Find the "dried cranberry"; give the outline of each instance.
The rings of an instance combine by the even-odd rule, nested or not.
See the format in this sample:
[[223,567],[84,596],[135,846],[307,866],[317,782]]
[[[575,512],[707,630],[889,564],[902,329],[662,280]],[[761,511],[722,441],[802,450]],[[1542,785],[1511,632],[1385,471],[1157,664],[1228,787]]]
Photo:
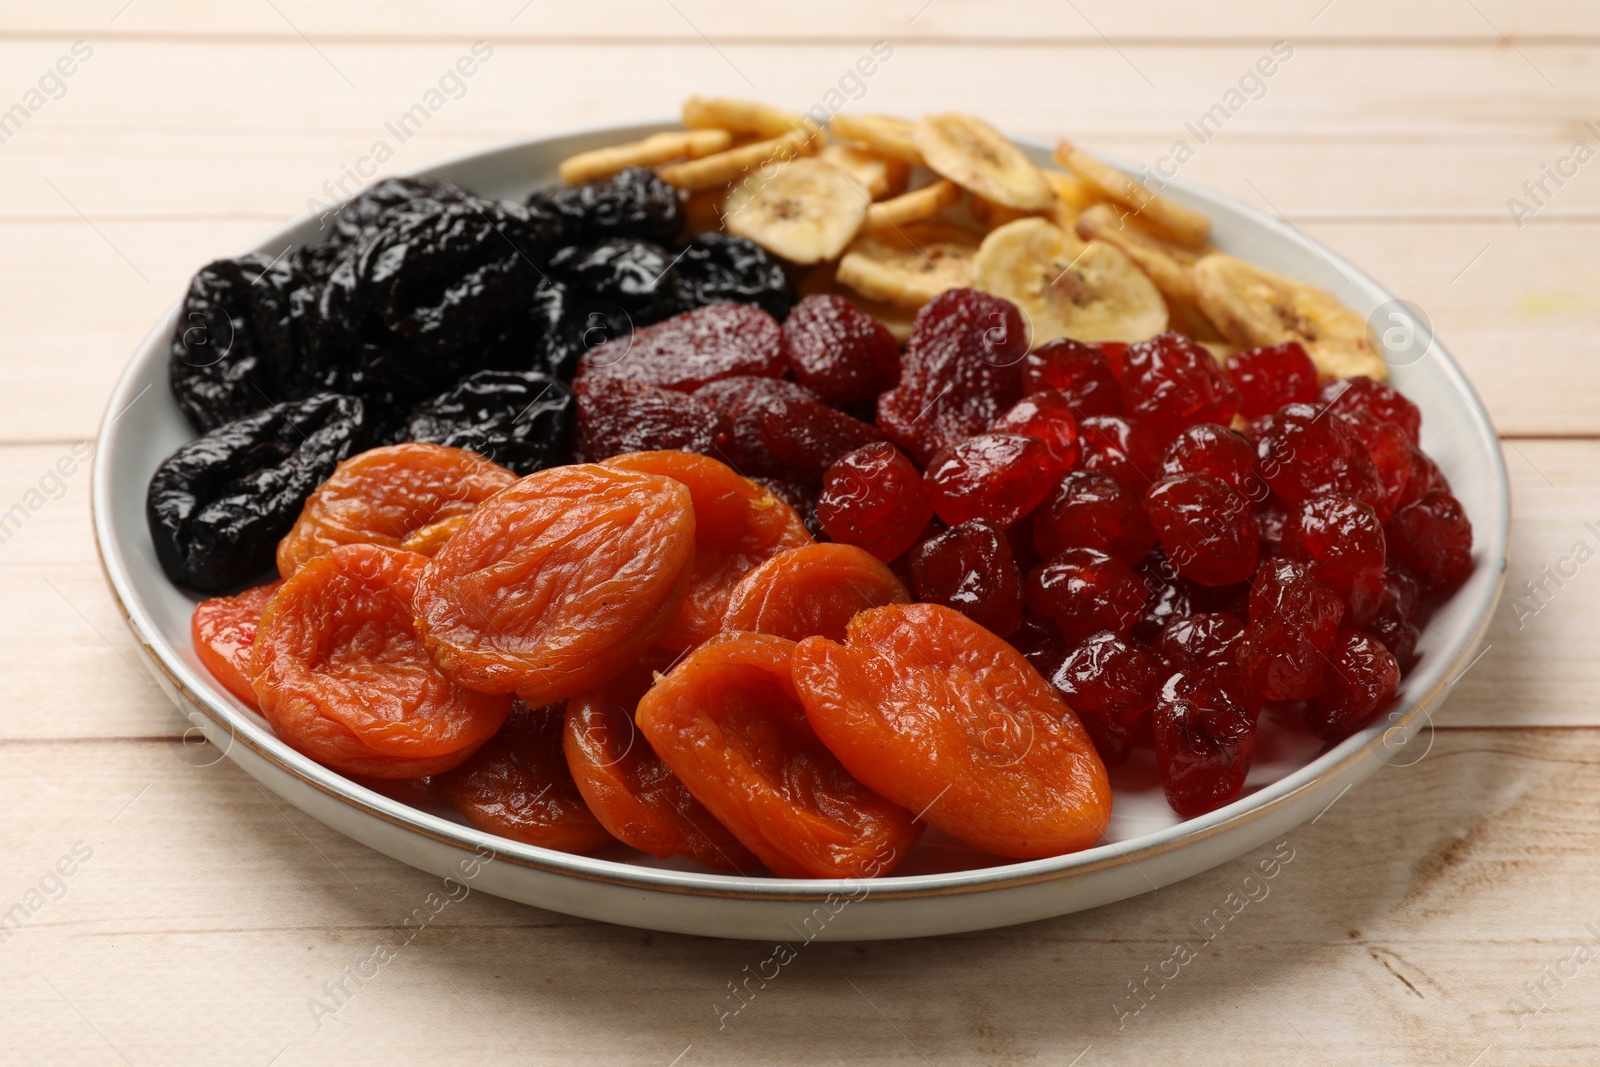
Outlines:
[[582,459],[593,462],[632,451],[677,449],[721,458],[728,436],[728,428],[716,406],[692,395],[633,382],[608,382],[598,388],[580,390],[577,394],[577,453]]
[[1353,429],[1344,421],[1309,405],[1293,404],[1281,408],[1267,423],[1257,441],[1257,453],[1261,472],[1271,489],[1291,505],[1309,497],[1334,494],[1355,497],[1379,509],[1384,501],[1384,492],[1371,457]]
[[1062,474],[1058,465],[1054,462],[1045,443],[1039,438],[1009,433],[990,433],[971,437],[940,450],[928,465],[924,482],[934,510],[944,522],[953,525],[974,518],[988,518],[1003,527],[1011,525],[1039,505]]
[[909,562],[915,591],[920,601],[940,604],[957,611],[998,635],[1007,638],[1022,625],[1021,577],[1002,529],[985,520],[970,520],[959,524],[922,542],[912,551]]
[[581,387],[626,380],[690,392],[708,383],[733,376],[781,377],[785,370],[781,330],[777,322],[763,310],[748,305],[731,303],[708,306],[687,312],[591,348],[581,357],[576,381]]
[[831,540],[863,548],[887,563],[909,550],[933,515],[919,471],[889,442],[874,442],[841,456],[827,471],[817,506],[818,519]]
[[1141,499],[1104,474],[1091,471],[1075,471],[1065,477],[1033,516],[1034,545],[1046,560],[1069,548],[1086,547],[1097,549],[1129,563],[1141,560],[1155,543],[1156,535],[1144,511]]
[[1414,446],[1407,438],[1403,429],[1395,423],[1381,421],[1363,408],[1336,415],[1350,425],[1362,442],[1372,460],[1378,475],[1383,494],[1382,504],[1375,508],[1380,519],[1386,521],[1399,506],[1412,475]]
[[1026,592],[1028,606],[1036,613],[1050,620],[1067,640],[1080,639],[1098,630],[1125,631],[1137,620],[1146,600],[1147,591],[1144,582],[1126,563],[1093,549],[1075,548],[1064,551],[1042,566],[1030,571]]
[[1385,528],[1389,550],[1395,559],[1413,571],[1428,591],[1451,587],[1463,580],[1472,569],[1472,526],[1459,501],[1447,492],[1434,489],[1420,500],[1398,510]]
[[1214,810],[1238,795],[1249,772],[1257,735],[1255,717],[1229,694],[1225,687],[1196,670],[1174,672],[1164,683],[1151,718],[1158,770],[1167,802],[1180,816],[1191,817]]
[[1069,339],[1059,339],[1048,342],[1027,355],[1023,365],[1022,386],[1027,394],[1047,392],[1060,397],[1078,419],[1101,415],[1120,415],[1125,410],[1122,389],[1099,347]]
[[1069,651],[1049,679],[1061,693],[1081,720],[1106,766],[1111,767],[1126,761],[1143,722],[1155,704],[1162,682],[1156,661],[1145,649],[1116,633],[1106,630],[1093,634]]
[[1354,627],[1363,626],[1374,617],[1384,585],[1385,539],[1382,524],[1371,506],[1344,496],[1312,497],[1291,510],[1283,535],[1281,550],[1285,557],[1310,564],[1316,580],[1339,594],[1345,604],[1344,624]]
[[1255,348],[1233,354],[1226,362],[1226,369],[1241,397],[1241,413],[1249,419],[1268,414],[1289,403],[1315,403],[1319,396],[1317,371],[1314,364],[1302,346],[1296,341],[1278,345]]
[[1053,625],[1029,614],[1024,613],[1021,625],[1007,640],[1037,671],[1049,678],[1065,653],[1065,643]]
[[1356,411],[1367,412],[1379,421],[1398,425],[1412,444],[1420,444],[1421,412],[1413,402],[1391,387],[1364,375],[1328,382],[1321,390],[1319,401],[1336,413],[1347,414]]
[[1073,467],[1077,461],[1079,452],[1076,418],[1064,400],[1052,394],[1045,393],[1027,396],[1012,407],[989,427],[990,433],[1015,433],[1039,438],[1047,445],[1055,467],[1063,473]]
[[1199,422],[1228,424],[1239,410],[1239,395],[1212,354],[1193,340],[1172,331],[1128,346],[1123,359],[1122,384],[1128,412],[1145,420],[1161,441],[1169,440],[1184,428]]
[[1228,586],[1248,579],[1256,569],[1260,536],[1247,500],[1222,481],[1205,475],[1183,474],[1163,479],[1152,486],[1145,495],[1145,509],[1167,555],[1181,576],[1206,586]]
[[1274,560],[1260,567],[1250,599],[1246,637],[1238,652],[1238,662],[1252,691],[1264,701],[1294,701],[1309,699],[1322,691],[1326,662],[1345,609],[1338,596],[1315,580],[1308,565],[1290,560]]
[[853,408],[873,402],[879,394],[895,386],[900,376],[900,357],[897,343],[884,325],[857,309],[850,301],[836,294],[814,294],[801,299],[782,324],[782,337],[788,363],[796,379],[817,393],[825,402],[843,408]]
[[1026,328],[1018,309],[1008,301],[971,289],[953,289],[938,295],[918,312],[911,329],[898,384],[878,398],[878,422],[888,436],[917,462],[926,464],[938,450],[981,431],[1021,397],[1021,362],[1027,352]]
[[1212,423],[1200,423],[1185,429],[1168,445],[1161,462],[1161,472],[1166,475],[1201,474],[1220,480],[1236,491],[1253,505],[1263,504],[1271,492],[1258,471],[1255,447],[1248,438],[1234,430]]
[[1081,420],[1078,425],[1083,469],[1105,473],[1131,492],[1142,494],[1160,471],[1160,446],[1152,432],[1140,420],[1119,416],[1095,416]]
[[1338,634],[1330,657],[1331,663],[1324,692],[1307,708],[1305,716],[1306,726],[1323,741],[1336,742],[1348,736],[1370,719],[1376,710],[1390,700],[1396,691],[1401,674],[1396,658],[1376,637],[1362,632],[1343,631]]
[[1226,613],[1204,613],[1173,618],[1160,635],[1158,649],[1163,659],[1175,669],[1192,668],[1211,673],[1230,671],[1236,668],[1237,650],[1245,635],[1245,626],[1237,617]]

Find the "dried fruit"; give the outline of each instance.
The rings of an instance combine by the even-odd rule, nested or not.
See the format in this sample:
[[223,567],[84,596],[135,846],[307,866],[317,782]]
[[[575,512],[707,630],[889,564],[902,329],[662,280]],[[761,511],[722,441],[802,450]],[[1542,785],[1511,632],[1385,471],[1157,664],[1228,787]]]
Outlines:
[[403,439],[472,450],[522,476],[566,461],[575,420],[575,401],[570,387],[547,374],[536,371],[483,370],[465,377],[445,392],[413,408],[402,429]]
[[827,470],[816,508],[821,525],[831,540],[863,548],[886,563],[896,559],[912,546],[933,516],[920,472],[889,442],[874,442],[843,455]]
[[1079,717],[1107,768],[1116,766],[1126,761],[1142,726],[1156,702],[1162,679],[1155,660],[1145,649],[1125,637],[1107,630],[1094,633],[1070,650],[1048,678]]
[[1325,742],[1336,742],[1352,734],[1393,697],[1402,673],[1395,657],[1376,637],[1360,632],[1343,631],[1338,635],[1331,652],[1327,684],[1322,694],[1307,708],[1305,720],[1309,729]]
[[819,635],[842,639],[848,621],[859,612],[882,605],[909,602],[911,596],[887,566],[862,549],[842,544],[816,544],[781,552],[750,571],[733,590],[722,623],[722,630],[769,634],[793,640]]
[[658,449],[673,449],[715,456],[722,455],[728,441],[727,423],[719,408],[704,399],[676,391],[630,382],[616,382],[577,394],[577,457],[591,462],[630,452]]
[[1404,501],[1416,464],[1414,457],[1418,452],[1399,425],[1391,422],[1383,422],[1366,410],[1357,409],[1334,416],[1342,419],[1351,427],[1362,442],[1373,462],[1379,480],[1382,498],[1375,508],[1380,520],[1387,521]]
[[796,482],[813,491],[820,486],[828,468],[843,455],[883,438],[878,428],[821,403],[813,392],[796,383],[780,379],[738,377],[715,382],[696,391],[696,398],[714,404],[728,422],[727,439],[719,454],[743,474]]
[[944,522],[952,525],[976,518],[988,519],[1003,528],[1012,525],[1039,505],[1066,471],[1041,438],[1014,433],[984,433],[943,448],[930,461],[923,479],[933,509]]
[[1189,427],[1177,435],[1167,447],[1161,463],[1161,471],[1163,475],[1202,474],[1223,482],[1253,505],[1264,504],[1271,492],[1259,473],[1255,448],[1248,438],[1238,432],[1213,423],[1201,423]]
[[1049,466],[1057,476],[1071,469],[1077,462],[1079,450],[1076,421],[1069,404],[1062,397],[1048,393],[1026,396],[988,427],[991,434],[1021,434],[1037,438],[1046,444],[1050,458]]
[[1043,211],[1051,205],[1055,197],[1040,171],[1021,151],[990,124],[974,116],[954,113],[926,115],[911,127],[911,140],[929,169],[993,202],[1024,211]]
[[1163,443],[1195,423],[1228,424],[1239,409],[1239,395],[1213,355],[1195,341],[1176,333],[1169,332],[1128,346],[1123,359],[1121,382],[1128,413],[1143,420]]
[[1152,432],[1138,419],[1119,416],[1094,416],[1080,420],[1079,427],[1082,469],[1106,474],[1131,493],[1142,494],[1160,472],[1160,446]]
[[1138,619],[1147,597],[1146,583],[1125,563],[1092,548],[1071,548],[1057,555],[1044,565],[1030,571],[1026,589],[1027,604],[1032,611],[1050,620],[1069,642],[1083,639],[1098,630],[1125,631]]
[[1129,492],[1107,475],[1094,471],[1073,471],[1060,481],[1045,503],[1033,513],[1033,543],[1044,558],[1049,559],[1070,548],[1093,548],[1132,564],[1142,559],[1156,542],[1156,534],[1145,513],[1141,498]]
[[1062,397],[1076,418],[1083,419],[1100,415],[1120,415],[1124,413],[1124,401],[1121,386],[1111,368],[1101,347],[1063,337],[1049,342],[1029,352],[1023,364],[1022,387],[1027,394],[1054,392]]
[[857,309],[849,300],[835,294],[814,294],[801,299],[782,324],[783,345],[788,364],[798,381],[815,392],[826,403],[843,408],[853,408],[873,403],[878,395],[897,384],[900,373],[899,348],[885,326]]
[[675,240],[683,226],[683,212],[676,190],[644,167],[629,167],[607,180],[553,187],[537,191],[529,197],[529,206],[545,208],[560,220],[564,230],[565,243],[583,245],[614,237],[629,238],[666,244]]
[[1336,593],[1317,583],[1308,565],[1288,560],[1273,560],[1262,566],[1255,579],[1250,599],[1246,638],[1238,653],[1238,661],[1253,692],[1265,701],[1306,701],[1323,690],[1325,667],[1345,608]]
[[1175,669],[1189,668],[1213,675],[1229,675],[1237,670],[1237,651],[1245,636],[1245,625],[1236,617],[1223,611],[1175,617],[1167,624],[1160,637],[1158,649],[1164,661]]
[[728,191],[722,223],[730,232],[747,238],[791,262],[805,264],[837,260],[860,228],[871,199],[845,172],[816,158],[799,158],[754,173]]
[[467,194],[449,182],[425,177],[391,177],[374,183],[340,206],[334,214],[329,246],[339,250],[363,244],[375,236],[401,214],[424,210],[433,205],[467,200]]
[[1415,404],[1392,387],[1363,375],[1330,381],[1321,390],[1319,401],[1336,414],[1347,415],[1357,411],[1365,412],[1381,422],[1392,423],[1400,427],[1411,444],[1420,445],[1421,412]]
[[1299,341],[1291,341],[1286,343],[1246,349],[1228,356],[1225,366],[1229,376],[1240,395],[1240,412],[1247,418],[1255,418],[1273,413],[1285,404],[1296,403],[1316,404],[1319,399],[1317,369]]
[[658,243],[630,238],[608,238],[592,245],[563,247],[548,263],[550,273],[571,290],[572,298],[580,311],[591,306],[614,314],[618,312],[629,329],[653,324],[676,314],[683,304],[672,254]]
[[747,238],[716,232],[698,234],[685,245],[676,262],[680,304],[686,309],[728,302],[755,305],[780,321],[792,312],[793,293],[782,263]]
[[1384,529],[1390,556],[1413,571],[1428,591],[1451,588],[1466,578],[1472,568],[1472,526],[1459,501],[1447,491],[1434,489],[1417,501],[1398,510]]
[[1346,497],[1329,496],[1309,498],[1291,511],[1284,529],[1281,551],[1288,558],[1310,563],[1316,580],[1339,594],[1345,603],[1344,624],[1351,628],[1365,626],[1375,616],[1385,584],[1384,569],[1386,552],[1383,524],[1370,506]]
[[1291,505],[1313,496],[1338,495],[1356,498],[1376,508],[1383,507],[1385,495],[1372,459],[1351,426],[1341,417],[1325,417],[1322,410],[1306,404],[1293,404],[1285,406],[1267,420],[1256,439],[1260,473],[1272,490]]
[[1258,558],[1259,532],[1247,500],[1222,481],[1200,474],[1182,474],[1168,477],[1152,485],[1145,496],[1145,509],[1167,555],[1181,576],[1205,586],[1226,586],[1247,580],[1255,572]]
[[1166,799],[1175,812],[1186,818],[1210,812],[1238,795],[1247,776],[1254,753],[1257,732],[1255,717],[1230,697],[1226,689],[1199,672],[1179,671],[1166,680],[1152,716],[1157,763]]
[[214,678],[231,694],[252,708],[258,707],[258,701],[251,683],[253,647],[262,610],[283,583],[276,581],[244,591],[237,595],[204,600],[197,605],[191,619],[191,637],[197,656]]
[[976,519],[963,522],[925,540],[912,551],[909,562],[914,589],[920,601],[939,604],[959,612],[1002,638],[1009,637],[1022,625],[1022,579],[1003,529],[988,521]]
[[691,311],[588,350],[580,360],[576,386],[581,394],[625,380],[688,393],[717,380],[736,376],[781,377],[785,369],[781,331],[777,322],[761,309],[741,304],[720,304]]

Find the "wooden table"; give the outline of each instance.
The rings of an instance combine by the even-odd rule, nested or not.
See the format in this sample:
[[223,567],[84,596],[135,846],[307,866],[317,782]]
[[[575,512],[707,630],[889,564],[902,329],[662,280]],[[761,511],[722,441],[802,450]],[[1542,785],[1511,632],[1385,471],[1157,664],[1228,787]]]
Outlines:
[[[5,804],[0,912],[22,904],[26,920],[0,932],[0,1060],[10,1063],[802,1063],[1196,1063],[1593,1064],[1600,1058],[1600,743],[1599,564],[1570,561],[1600,548],[1600,162],[1600,8],[1588,0],[1171,0],[993,4],[975,0],[817,1],[779,7],[718,0],[239,2],[212,0],[10,0],[0,18],[0,107],[25,102],[0,148],[0,510],[24,508],[0,546],[0,660],[10,693],[0,735]],[[1209,943],[1194,924],[1239,887],[1255,855],[1134,900],[1054,921],[925,942],[811,946],[723,1029],[713,1007],[768,948],[619,929],[473,895],[443,913],[364,983],[348,977],[435,886],[433,879],[342,838],[177,739],[183,725],[142,671],[94,559],[84,456],[115,375],[197,267],[307,207],[385,140],[398,169],[510,137],[668,114],[689,91],[745,95],[800,108],[822,100],[876,39],[894,50],[848,107],[897,113],[966,108],[1021,134],[1059,136],[1152,162],[1185,137],[1199,148],[1181,173],[1286,217],[1423,307],[1474,380],[1504,436],[1517,501],[1510,589],[1559,571],[1541,599],[1501,607],[1485,654],[1456,689],[1420,762],[1383,771],[1287,840],[1294,862]],[[421,101],[477,40],[493,47],[472,78],[447,83],[421,129],[403,142],[386,126]],[[1279,40],[1293,53],[1229,109],[1227,92]],[[1184,127],[1221,102],[1226,121],[1202,144]],[[1173,979],[1149,981],[1181,941],[1196,953]],[[72,76],[39,81],[64,56]]]

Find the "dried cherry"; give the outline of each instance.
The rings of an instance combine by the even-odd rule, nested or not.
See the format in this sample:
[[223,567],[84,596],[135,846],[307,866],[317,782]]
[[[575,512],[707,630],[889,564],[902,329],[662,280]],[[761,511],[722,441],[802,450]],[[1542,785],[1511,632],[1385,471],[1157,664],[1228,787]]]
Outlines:
[[1305,721],[1309,729],[1324,741],[1335,742],[1348,736],[1369,720],[1376,711],[1393,697],[1400,679],[1401,671],[1396,658],[1377,637],[1362,632],[1342,631],[1334,643],[1330,656],[1330,668],[1325,689],[1306,710]]
[[1252,691],[1264,701],[1295,701],[1313,698],[1323,690],[1325,668],[1345,609],[1338,595],[1317,582],[1307,564],[1281,559],[1265,563],[1256,576],[1250,599],[1246,638],[1238,650],[1238,662]]
[[1065,471],[1052,456],[1044,440],[1015,433],[987,433],[967,438],[940,450],[930,461],[923,479],[928,496],[939,519],[952,525],[976,518],[988,519],[1003,528],[1011,525],[1036,508],[1050,492]]
[[1161,441],[1169,441],[1182,430],[1197,423],[1228,424],[1239,410],[1240,396],[1214,356],[1197,342],[1172,331],[1128,346],[1123,357],[1121,382],[1128,413],[1143,420]]
[[1198,671],[1177,671],[1166,680],[1152,715],[1157,766],[1169,806],[1185,818],[1207,813],[1239,795],[1253,759],[1257,733],[1255,716],[1239,704],[1224,687]]
[[1320,401],[1334,413],[1348,415],[1358,411],[1366,413],[1381,423],[1391,423],[1400,427],[1411,444],[1420,445],[1421,412],[1414,403],[1392,387],[1365,375],[1329,381],[1320,392]]
[[843,455],[827,471],[816,507],[820,524],[832,540],[863,548],[884,562],[891,562],[909,549],[934,515],[919,472],[891,443],[873,442]]
[[1472,568],[1472,529],[1470,521],[1458,500],[1447,491],[1436,489],[1429,492],[1419,500],[1398,510],[1384,529],[1390,554],[1414,573],[1427,591],[1451,588],[1466,578]]
[[1253,505],[1264,504],[1271,492],[1259,473],[1255,448],[1248,438],[1234,430],[1211,423],[1200,423],[1185,429],[1169,444],[1162,458],[1161,471],[1163,475],[1196,474],[1205,475],[1222,481]]
[[1290,511],[1283,535],[1281,550],[1286,557],[1311,564],[1315,579],[1339,594],[1345,603],[1344,624],[1348,627],[1362,627],[1375,616],[1385,583],[1386,546],[1383,525],[1371,506],[1347,497],[1325,496],[1309,498]]
[[1013,433],[1036,437],[1045,443],[1050,453],[1052,466],[1059,475],[1069,470],[1077,463],[1079,451],[1077,425],[1072,410],[1064,399],[1048,392],[1025,397],[989,426],[989,433]]
[[1307,404],[1287,404],[1261,426],[1255,441],[1261,474],[1273,491],[1291,505],[1313,496],[1338,495],[1353,497],[1377,508],[1383,507],[1385,496],[1375,465],[1359,437],[1344,419],[1325,415],[1324,411]]
[[1157,662],[1143,647],[1119,634],[1107,630],[1094,633],[1071,649],[1048,678],[1079,717],[1107,768],[1124,763],[1159,694],[1162,679]]
[[1235,353],[1228,357],[1225,368],[1241,398],[1240,414],[1252,419],[1273,413],[1286,404],[1295,403],[1315,404],[1319,398],[1318,377],[1315,365],[1299,341],[1250,349]]
[[1068,641],[1080,640],[1099,630],[1125,631],[1138,619],[1148,597],[1145,583],[1126,563],[1091,548],[1071,548],[1030,572],[1025,592],[1029,608],[1052,622]]
[[1143,508],[1141,498],[1130,493],[1105,473],[1081,470],[1072,472],[1062,479],[1043,505],[1033,513],[1033,541],[1039,553],[1048,559],[1067,549],[1081,547],[1097,549],[1131,564],[1142,559],[1156,542],[1156,535]]
[[1260,534],[1247,500],[1221,480],[1199,474],[1182,474],[1164,478],[1150,487],[1145,496],[1145,508],[1166,555],[1181,576],[1205,586],[1226,586],[1247,580],[1256,571]]
[[1023,364],[1022,385],[1024,392],[1030,395],[1044,393],[1059,395],[1077,419],[1103,415],[1122,415],[1125,409],[1122,388],[1101,347],[1069,339],[1058,339],[1046,343],[1028,354]]
[[908,558],[917,599],[954,609],[1000,637],[1010,637],[1022,624],[1022,581],[1013,553],[1001,527],[989,521],[975,518],[956,525],[919,543]]
[[1083,469],[1106,474],[1132,493],[1141,494],[1160,473],[1161,448],[1154,434],[1140,420],[1119,416],[1093,416],[1081,420],[1078,425]]

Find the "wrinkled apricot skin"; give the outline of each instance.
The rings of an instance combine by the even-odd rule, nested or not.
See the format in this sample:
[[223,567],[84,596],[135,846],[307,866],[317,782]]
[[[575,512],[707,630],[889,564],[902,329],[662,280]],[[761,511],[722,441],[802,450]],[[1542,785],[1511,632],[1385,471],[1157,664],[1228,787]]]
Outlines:
[[922,829],[909,812],[879,796],[853,778],[816,738],[796,697],[789,672],[793,642],[766,635],[739,633],[714,636],[652,687],[640,702],[636,722],[647,740],[693,795],[775,874],[784,877],[869,877],[885,873],[906,856]]
[[850,624],[846,644],[813,637],[797,644],[793,660],[794,685],[816,734],[859,781],[967,844],[998,855],[1024,859],[1058,855],[1090,847],[1101,837],[1109,821],[1112,795],[1104,766],[1075,714],[1034,668],[1004,641],[953,610],[936,604],[880,607],[857,616]]
[[422,572],[415,604],[418,630],[444,672],[465,687],[487,693],[515,693],[533,707],[553,703],[606,682],[628,666],[666,630],[682,606],[692,578],[696,524],[690,491],[669,478],[586,464],[552,468],[527,476],[483,504]]
[[564,745],[568,766],[578,790],[601,825],[621,842],[660,858],[686,856],[710,867],[742,873],[757,868],[761,862],[706,810],[655,753],[633,722],[637,704],[654,680],[654,672],[671,666],[672,653],[657,648],[609,683],[570,700],[566,709]]
[[412,603],[427,558],[395,549],[363,544],[341,546],[308,562],[275,593],[262,612],[252,660],[253,685],[262,713],[281,739],[332,770],[381,778],[411,778],[439,773],[457,765],[501,728],[511,701],[462,689],[441,673],[413,628]]
[[587,807],[569,771],[563,749],[564,712],[560,706],[530,708],[521,704],[514,707],[502,730],[467,761],[439,778],[440,789],[455,807],[477,828],[523,843],[560,851],[581,854],[599,850],[614,841]]
[[439,521],[470,513],[479,503],[516,481],[516,475],[470,450],[413,442],[372,449],[345,460],[306,501],[294,526],[278,545],[277,562],[281,577],[290,578],[303,564],[341,544],[370,543],[399,548],[415,533]]
[[465,524],[470,515],[462,514],[428,524],[409,535],[400,545],[402,549],[429,557],[435,556]]
[[848,621],[859,612],[880,605],[910,603],[910,593],[886,565],[864,549],[845,544],[823,543],[781,552],[747,574],[732,592],[722,623],[722,630],[763,633],[795,640],[817,635],[843,640]]
[[262,610],[283,583],[275,581],[231,596],[213,598],[198,603],[191,620],[191,637],[198,658],[216,680],[231,694],[252,708],[258,707],[258,700],[250,681],[252,652]]
[[657,643],[676,652],[693,647],[719,631],[731,593],[740,580],[756,566],[780,552],[814,543],[796,511],[762,486],[742,476],[719,460],[688,452],[658,451],[625,454],[605,461],[602,466],[670,478],[684,485],[691,495],[695,516],[695,557],[689,590],[681,609]]

